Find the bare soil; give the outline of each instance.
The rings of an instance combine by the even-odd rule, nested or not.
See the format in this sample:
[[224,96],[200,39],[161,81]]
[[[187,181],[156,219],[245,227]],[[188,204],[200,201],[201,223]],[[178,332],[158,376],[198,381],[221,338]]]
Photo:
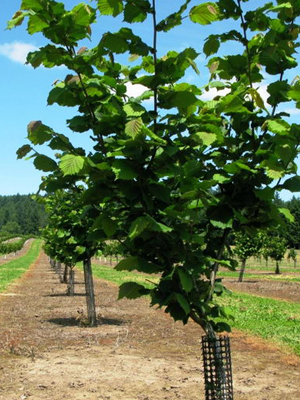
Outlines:
[[[59,400],[63,399],[74,400],[173,400],[178,399],[191,400],[204,400],[203,373],[200,340],[203,333],[193,322],[184,327],[179,323],[175,323],[163,311],[150,308],[147,299],[116,301],[118,289],[115,285],[95,279],[95,288],[100,324],[95,328],[80,327],[80,319],[85,306],[83,275],[76,271],[76,295],[72,298],[66,296],[66,285],[61,284],[49,265],[45,255],[41,254],[39,258],[22,277],[0,296],[0,400],[39,400],[44,399]],[[235,400],[280,400],[284,397],[290,400],[300,400],[300,359],[281,350],[260,339],[235,331],[231,336],[235,395]]]
[[300,302],[300,284],[296,282],[287,282],[279,281],[263,280],[263,275],[261,279],[248,279],[245,277],[244,281],[240,283],[235,279],[224,279],[223,282],[226,287],[231,290],[235,291],[244,292],[259,296],[268,297],[275,299],[296,302]]

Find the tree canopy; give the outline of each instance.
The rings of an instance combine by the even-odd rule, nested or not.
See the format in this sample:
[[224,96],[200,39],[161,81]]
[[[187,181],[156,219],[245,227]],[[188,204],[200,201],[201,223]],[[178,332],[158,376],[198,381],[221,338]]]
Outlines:
[[[291,82],[284,76],[287,70],[295,68],[300,8],[299,1],[268,3],[258,7],[255,1],[250,2],[255,8],[251,11],[243,10],[245,1],[223,0],[205,3],[190,8],[190,0],[182,1],[179,8],[174,7],[169,16],[159,22],[155,0],[104,0],[79,4],[67,11],[64,4],[51,0],[23,0],[20,7],[8,25],[10,29],[26,21],[29,34],[42,33],[48,41],[47,45],[29,54],[27,61],[35,68],[42,66],[49,68],[64,65],[70,71],[65,78],[57,81],[48,96],[48,104],[77,108],[77,113],[67,121],[70,130],[91,136],[95,144],[92,153],[73,146],[70,138],[55,131],[38,120],[28,123],[28,138],[30,142],[19,149],[18,156],[32,155],[36,169],[53,173],[41,185],[41,189],[50,192],[68,187],[71,182],[84,181],[86,189],[80,201],[85,205],[92,205],[97,211],[90,238],[98,242],[114,239],[122,242],[129,256],[115,268],[161,274],[160,281],[152,291],[132,282],[122,285],[119,296],[133,298],[146,294],[150,295],[152,305],[163,307],[176,320],[187,322],[190,317],[210,333],[230,328],[214,318],[227,316],[225,310],[213,302],[213,294],[222,294],[223,286],[215,277],[219,264],[232,268],[234,262],[223,257],[231,230],[252,233],[263,227],[277,227],[286,218],[293,220],[289,211],[272,203],[276,192],[284,189],[300,191],[300,182],[295,161],[300,141],[300,129],[298,124],[288,122],[288,114],[281,112],[279,105],[290,101],[299,108],[300,83],[296,80]],[[209,80],[203,88],[187,82],[186,73],[190,67],[198,74],[197,58],[202,50],[188,47],[180,51],[170,50],[162,56],[158,56],[158,35],[184,23],[187,17],[195,24],[195,34],[206,25],[220,21],[238,21],[238,29],[207,37],[203,51],[208,58]],[[112,19],[120,15],[127,24],[116,32],[105,32],[95,48],[80,47],[80,41],[92,37],[91,25],[110,15]],[[134,26],[148,19],[153,22],[152,41],[133,33]],[[240,54],[223,55],[222,50],[226,42],[238,44],[242,49]],[[142,85],[145,89],[141,96],[133,98],[126,93],[129,85]],[[57,153],[52,158],[38,152],[37,145],[46,144]],[[217,93],[213,100],[205,101],[202,94],[216,88]],[[266,102],[261,96],[258,89],[268,78]],[[129,55],[129,63],[121,64],[120,55]],[[150,108],[144,100],[152,101]],[[203,220],[203,209],[207,217]]]

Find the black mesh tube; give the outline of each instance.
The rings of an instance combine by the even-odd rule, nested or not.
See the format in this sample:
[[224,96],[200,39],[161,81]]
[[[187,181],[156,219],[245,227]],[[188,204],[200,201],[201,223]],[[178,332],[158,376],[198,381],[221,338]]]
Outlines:
[[204,371],[205,387],[205,400],[233,400],[232,368],[231,363],[230,342],[229,337],[220,336],[219,338],[213,338],[206,336],[202,336],[202,347]]

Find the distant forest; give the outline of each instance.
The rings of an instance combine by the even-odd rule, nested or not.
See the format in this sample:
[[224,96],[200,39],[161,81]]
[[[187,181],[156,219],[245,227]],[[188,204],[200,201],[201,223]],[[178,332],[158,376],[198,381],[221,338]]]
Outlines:
[[47,218],[43,205],[37,203],[32,199],[30,195],[18,195],[6,196],[0,196],[0,233],[27,235],[29,234],[38,235],[40,228],[46,226]]

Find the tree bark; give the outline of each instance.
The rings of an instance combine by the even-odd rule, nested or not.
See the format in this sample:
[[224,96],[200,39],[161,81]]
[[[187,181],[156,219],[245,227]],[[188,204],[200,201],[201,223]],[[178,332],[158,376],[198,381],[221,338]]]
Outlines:
[[238,282],[242,282],[243,280],[243,278],[246,266],[246,260],[242,260],[242,263],[240,272]]
[[275,274],[280,274],[279,263],[279,261],[276,261],[276,265]]
[[75,272],[73,267],[69,266],[69,278],[67,294],[70,296],[74,296],[74,285],[75,281],[74,276],[75,278]]
[[83,261],[84,276],[85,280],[86,298],[87,306],[88,322],[89,326],[96,326],[97,322],[96,317],[95,298],[94,293],[94,289],[92,271],[91,262],[91,258],[88,258]]
[[68,283],[68,273],[69,265],[67,264],[65,264],[64,272],[63,277],[63,283]]

